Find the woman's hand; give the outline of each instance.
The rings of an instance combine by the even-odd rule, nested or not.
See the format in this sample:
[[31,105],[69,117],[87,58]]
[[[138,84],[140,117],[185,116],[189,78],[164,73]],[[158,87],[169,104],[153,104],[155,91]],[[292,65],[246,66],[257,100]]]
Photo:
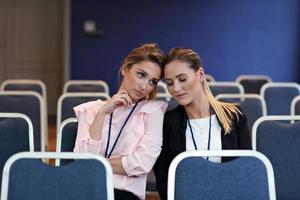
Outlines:
[[124,106],[126,107],[132,104],[132,100],[129,96],[127,91],[124,90],[120,90],[119,92],[114,95],[108,100],[107,100],[105,105],[101,108],[100,112],[103,112],[105,114],[109,114],[113,112],[116,108],[120,106]]

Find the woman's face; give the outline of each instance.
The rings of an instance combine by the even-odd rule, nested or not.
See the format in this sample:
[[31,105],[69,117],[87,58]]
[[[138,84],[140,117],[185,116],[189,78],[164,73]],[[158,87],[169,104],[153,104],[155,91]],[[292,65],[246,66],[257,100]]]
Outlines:
[[161,69],[159,65],[155,63],[148,61],[142,61],[131,66],[130,68],[126,67],[122,70],[123,80],[122,85],[122,89],[125,89],[134,102],[144,98],[155,89],[160,78],[161,74]]
[[183,62],[175,60],[167,64],[164,69],[164,74],[165,82],[166,82],[169,93],[175,98],[180,105],[185,106],[189,104],[195,100],[201,93],[202,95],[202,83],[204,75],[203,69],[201,67],[196,73],[196,71],[189,67],[188,63]]

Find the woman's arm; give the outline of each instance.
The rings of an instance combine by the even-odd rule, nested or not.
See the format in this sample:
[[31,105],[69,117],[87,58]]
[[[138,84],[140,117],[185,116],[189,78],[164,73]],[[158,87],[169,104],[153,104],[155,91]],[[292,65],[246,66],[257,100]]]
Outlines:
[[104,112],[103,109],[100,109],[97,113],[94,120],[93,121],[90,127],[89,128],[90,137],[94,140],[100,140],[101,138],[101,134],[102,130],[105,117],[108,114]]
[[159,193],[161,199],[163,200],[167,200],[167,194],[168,174],[168,170],[171,162],[173,158],[170,154],[168,149],[169,139],[168,134],[169,136],[170,131],[168,127],[167,117],[165,116],[163,127],[163,142],[161,154],[159,156],[155,164],[153,169],[155,174],[156,180],[156,186]]
[[127,175],[127,174],[124,168],[123,169],[122,161],[122,157],[118,157],[120,158],[109,158],[108,160],[111,166],[112,166],[113,174],[122,175]]
[[164,114],[167,104],[164,102],[156,102],[147,107],[147,111],[144,113],[144,117],[143,123],[144,121],[144,126],[143,130],[139,130],[135,129],[135,131],[143,131],[142,136],[139,140],[139,142],[134,152],[128,155],[122,157],[122,165],[128,176],[138,176],[146,174],[150,172],[156,160],[160,153],[162,144],[162,129]]
[[127,106],[132,103],[132,101],[128,94],[125,90],[121,90],[111,98],[108,100],[106,102],[97,113],[94,120],[89,128],[90,136],[93,140],[100,140],[104,121],[106,115],[112,113],[117,107],[122,106]]
[[126,91],[121,90],[111,98],[105,102],[101,102],[100,105],[98,101],[85,103],[74,108],[78,121],[78,128],[76,140],[75,145],[74,152],[87,152],[99,154],[101,149],[101,136],[104,123],[105,116],[110,113],[114,111],[117,107],[122,106],[127,106],[132,103],[132,102]]

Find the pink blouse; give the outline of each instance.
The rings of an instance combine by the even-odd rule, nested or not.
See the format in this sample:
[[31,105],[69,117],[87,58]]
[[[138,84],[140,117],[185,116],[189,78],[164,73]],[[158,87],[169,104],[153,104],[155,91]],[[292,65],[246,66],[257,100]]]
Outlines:
[[[156,160],[160,153],[162,144],[162,129],[164,113],[168,103],[161,101],[145,101],[139,102],[124,128],[118,141],[110,157],[113,158],[117,158],[122,156],[122,164],[128,176],[113,174],[113,183],[115,188],[132,192],[141,199],[145,199],[146,181],[148,172],[151,170]],[[95,117],[98,111],[104,104],[102,100],[97,100],[74,107],[74,110],[78,119],[78,129],[74,152],[89,152],[99,154],[104,156],[107,144],[109,124],[110,115],[106,115],[103,126],[101,140],[92,140],[89,133],[89,128]],[[118,134],[127,117],[134,105],[127,107],[120,107],[115,110],[113,114],[110,142],[109,141],[109,153]]]

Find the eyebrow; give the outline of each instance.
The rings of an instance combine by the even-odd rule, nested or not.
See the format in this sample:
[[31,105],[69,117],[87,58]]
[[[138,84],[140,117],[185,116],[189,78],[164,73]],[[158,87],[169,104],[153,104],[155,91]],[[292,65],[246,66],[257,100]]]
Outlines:
[[[148,76],[150,75],[145,71],[142,69],[138,68],[138,70],[142,71],[144,73]],[[156,78],[151,78],[154,80],[158,82],[160,80]]]
[[[183,75],[185,75],[185,73],[183,73],[176,75],[175,79],[176,78],[177,78]],[[164,79],[167,80],[173,80],[171,79]]]

